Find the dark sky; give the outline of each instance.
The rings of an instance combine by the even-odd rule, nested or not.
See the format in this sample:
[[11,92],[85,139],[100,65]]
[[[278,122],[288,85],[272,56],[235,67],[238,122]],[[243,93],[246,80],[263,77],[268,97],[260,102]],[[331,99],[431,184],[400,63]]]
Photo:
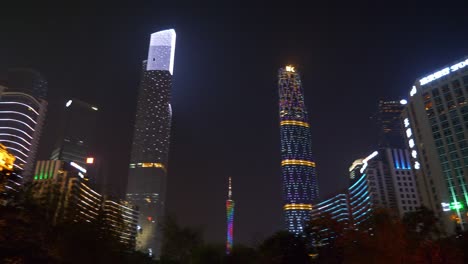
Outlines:
[[287,64],[294,64],[301,73],[311,122],[313,149],[316,158],[321,196],[326,197],[347,186],[347,169],[353,160],[371,153],[375,148],[377,135],[370,116],[375,112],[378,98],[398,99],[406,96],[416,78],[468,55],[468,5],[460,6],[440,4],[431,9],[429,1],[417,6],[355,5],[351,8],[336,6],[289,8],[284,6],[280,9],[220,7],[216,8],[177,8],[161,7],[151,0],[150,4],[137,6],[125,5],[54,7],[49,9],[43,1],[34,5],[3,6],[0,18],[0,69],[19,66],[32,67],[43,73],[49,81],[49,113],[38,159],[48,159],[55,137],[59,113],[68,97],[76,97],[99,106],[101,115],[99,134],[105,170],[114,191],[122,194],[125,189],[141,62],[147,55],[150,33],[169,28],[176,28],[177,38],[172,98],[173,120],[168,181],[167,210],[178,217],[182,225],[203,226],[208,242],[223,242],[225,234],[225,207],[227,177],[232,176],[236,206],[234,234],[237,242],[252,243],[282,228],[279,123],[278,118],[277,69]]

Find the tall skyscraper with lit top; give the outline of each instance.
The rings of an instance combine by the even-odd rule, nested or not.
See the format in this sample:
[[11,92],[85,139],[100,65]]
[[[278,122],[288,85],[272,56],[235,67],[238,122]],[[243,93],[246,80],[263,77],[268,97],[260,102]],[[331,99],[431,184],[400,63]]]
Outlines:
[[227,233],[226,250],[226,254],[229,255],[231,254],[233,243],[233,229],[234,211],[235,203],[233,199],[232,201],[232,192],[231,177],[229,177],[229,181],[228,198],[226,201],[227,222]]
[[313,201],[318,198],[318,187],[315,167],[315,163],[312,157],[311,146],[311,135],[310,126],[308,122],[308,116],[305,104],[301,81],[299,73],[291,65],[284,68],[280,68],[278,76],[279,96],[280,129],[281,137],[281,163],[282,169],[284,210],[287,230],[293,233],[298,234],[302,233],[306,224],[310,219]]
[[151,37],[148,58],[143,64],[142,76],[138,98],[130,165],[127,189],[127,199],[139,207],[140,215],[138,227],[139,233],[137,237],[137,249],[156,257],[160,255],[161,239],[160,222],[164,216],[165,206],[165,197],[171,118],[170,94],[174,62],[176,32],[172,29],[152,33]]

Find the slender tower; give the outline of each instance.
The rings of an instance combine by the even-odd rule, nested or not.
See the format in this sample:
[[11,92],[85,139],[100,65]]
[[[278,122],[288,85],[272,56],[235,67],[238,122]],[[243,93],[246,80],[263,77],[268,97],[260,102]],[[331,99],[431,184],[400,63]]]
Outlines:
[[311,152],[311,133],[299,73],[291,66],[287,66],[279,69],[279,107],[280,121],[282,170],[284,209],[287,230],[292,233],[299,234],[303,232],[305,224],[310,220],[313,201],[318,198],[318,188],[314,161]]
[[234,211],[235,203],[233,199],[232,201],[232,192],[231,177],[229,177],[228,200],[227,198],[226,202],[227,220],[227,233],[226,250],[226,254],[229,255],[231,254],[233,243],[233,227]]
[[172,86],[176,33],[173,29],[169,29],[151,34],[150,46],[147,60],[143,61],[142,78],[139,90],[132,147],[127,189],[127,199],[139,208],[140,215],[138,225],[139,233],[137,239],[137,249],[157,258],[159,256],[162,239],[160,227],[160,223],[165,211],[165,195],[171,121],[170,91]]

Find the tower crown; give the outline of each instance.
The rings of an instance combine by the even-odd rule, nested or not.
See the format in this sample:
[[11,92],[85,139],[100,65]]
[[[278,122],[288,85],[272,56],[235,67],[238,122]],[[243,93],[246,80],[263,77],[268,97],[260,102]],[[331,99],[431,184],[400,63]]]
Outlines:
[[287,72],[295,72],[295,67],[290,65],[287,65],[285,68]]

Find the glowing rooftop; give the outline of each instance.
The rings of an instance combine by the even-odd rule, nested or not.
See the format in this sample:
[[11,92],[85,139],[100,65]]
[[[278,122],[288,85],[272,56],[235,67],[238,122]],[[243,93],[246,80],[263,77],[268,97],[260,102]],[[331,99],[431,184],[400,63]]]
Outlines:
[[150,45],[148,55],[147,66],[147,70],[164,70],[169,71],[171,75],[173,74],[174,60],[175,51],[176,33],[174,29],[168,29],[151,34]]

